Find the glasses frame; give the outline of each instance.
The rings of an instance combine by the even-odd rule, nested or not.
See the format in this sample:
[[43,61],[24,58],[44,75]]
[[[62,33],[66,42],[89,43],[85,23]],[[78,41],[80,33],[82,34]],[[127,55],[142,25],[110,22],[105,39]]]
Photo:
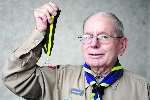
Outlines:
[[[81,40],[79,41],[84,41],[84,43],[89,43],[87,44],[91,43],[94,38],[95,38],[100,42],[105,43],[103,42],[108,42],[112,39],[119,39],[125,37],[123,36],[115,36],[117,37],[113,36],[112,36],[107,33],[101,33],[98,35],[97,36],[91,35],[87,33],[82,33],[82,35],[78,35],[77,38]],[[99,40],[101,39],[97,37],[100,35],[105,35],[110,38],[107,40],[101,40],[103,39]],[[85,35],[90,35],[91,36],[89,40],[88,41],[90,42],[85,42],[84,38],[82,37]]]

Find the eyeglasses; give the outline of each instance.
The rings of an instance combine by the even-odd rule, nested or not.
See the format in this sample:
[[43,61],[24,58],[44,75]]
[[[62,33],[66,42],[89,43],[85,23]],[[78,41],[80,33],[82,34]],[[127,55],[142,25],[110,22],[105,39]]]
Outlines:
[[107,43],[113,40],[113,39],[122,38],[123,36],[114,37],[114,36],[109,35],[106,33],[102,33],[100,34],[96,36],[95,36],[92,34],[84,34],[80,36],[77,37],[81,40],[80,41],[84,42],[82,43],[87,43],[87,44],[91,43],[93,39],[95,39],[102,43]]

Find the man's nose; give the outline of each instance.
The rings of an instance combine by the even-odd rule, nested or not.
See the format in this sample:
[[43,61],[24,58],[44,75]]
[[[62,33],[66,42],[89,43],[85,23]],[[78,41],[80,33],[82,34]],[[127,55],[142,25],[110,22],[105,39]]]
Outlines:
[[94,37],[91,41],[91,47],[95,48],[99,48],[101,44],[100,43],[97,37]]

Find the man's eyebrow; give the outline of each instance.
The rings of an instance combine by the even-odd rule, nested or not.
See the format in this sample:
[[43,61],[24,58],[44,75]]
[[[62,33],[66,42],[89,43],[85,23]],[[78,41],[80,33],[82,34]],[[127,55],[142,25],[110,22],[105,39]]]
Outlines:
[[107,35],[109,33],[104,32],[100,32],[96,35],[105,34]]
[[[106,32],[97,32],[97,35],[105,34],[106,35],[110,35]],[[83,34],[90,35],[95,35],[93,33],[95,32],[91,33],[93,32],[86,32]]]
[[92,35],[93,35],[93,34],[89,32],[87,32],[83,34]]

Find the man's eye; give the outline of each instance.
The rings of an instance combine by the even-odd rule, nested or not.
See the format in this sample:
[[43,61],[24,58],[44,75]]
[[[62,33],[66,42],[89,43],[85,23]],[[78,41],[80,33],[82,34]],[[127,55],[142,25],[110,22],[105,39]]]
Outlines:
[[109,39],[109,36],[105,35],[101,35],[97,38],[102,39]]

